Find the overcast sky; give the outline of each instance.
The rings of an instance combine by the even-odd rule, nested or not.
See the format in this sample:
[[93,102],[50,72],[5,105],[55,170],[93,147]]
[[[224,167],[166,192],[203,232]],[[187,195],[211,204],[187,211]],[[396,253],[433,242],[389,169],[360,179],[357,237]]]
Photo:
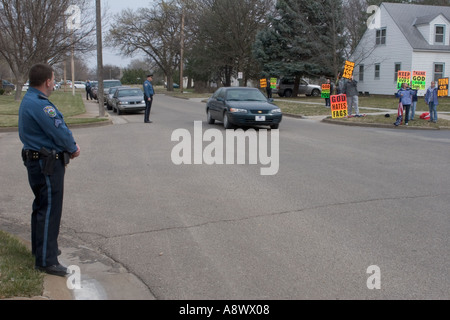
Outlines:
[[[123,0],[102,0],[102,12],[107,8],[110,15],[114,15],[119,13],[125,9],[131,9],[136,10],[136,9],[150,6],[153,2],[153,0],[129,0],[131,1]],[[118,66],[125,67],[134,59],[139,57],[127,58],[129,57],[123,57],[112,49],[107,47],[103,47],[103,64],[115,65]],[[92,59],[92,63],[96,64],[96,55],[95,52]],[[104,20],[103,25],[105,26],[103,32],[107,31]]]

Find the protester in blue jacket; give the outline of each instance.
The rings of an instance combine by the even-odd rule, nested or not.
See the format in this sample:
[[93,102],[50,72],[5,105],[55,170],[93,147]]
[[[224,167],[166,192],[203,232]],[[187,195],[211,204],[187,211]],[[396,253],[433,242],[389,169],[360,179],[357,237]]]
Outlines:
[[407,83],[403,83],[401,89],[398,91],[397,96],[402,104],[405,111],[405,125],[408,126],[409,117],[410,109],[412,103],[413,97],[416,93],[412,89],[408,88],[408,87]]
[[425,101],[429,107],[430,117],[430,121],[436,123],[438,120],[437,110],[438,102],[438,91],[436,87],[435,86],[435,82],[433,81],[430,88],[428,88],[425,97]]

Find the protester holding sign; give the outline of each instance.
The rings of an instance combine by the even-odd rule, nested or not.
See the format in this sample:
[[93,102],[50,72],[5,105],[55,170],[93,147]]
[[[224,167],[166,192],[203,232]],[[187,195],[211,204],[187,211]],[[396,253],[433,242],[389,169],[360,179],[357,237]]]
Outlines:
[[438,102],[438,90],[435,86],[435,82],[433,81],[427,91],[425,97],[425,101],[429,107],[430,116],[430,120],[428,121],[436,123],[438,120],[437,110]]
[[408,126],[410,109],[412,102],[413,96],[415,95],[415,91],[414,91],[409,88],[407,83],[403,83],[401,89],[398,91],[397,96],[402,104],[405,111],[405,125]]
[[325,100],[325,107],[331,107],[330,96],[334,89],[330,79],[327,79],[327,83],[322,86],[322,96]]
[[352,109],[354,109],[356,114],[356,116],[360,117],[358,103],[359,105],[359,98],[358,94],[359,94],[357,87],[357,82],[352,75],[351,79],[346,82],[343,93],[346,94],[347,98],[348,110],[348,115],[352,116]]

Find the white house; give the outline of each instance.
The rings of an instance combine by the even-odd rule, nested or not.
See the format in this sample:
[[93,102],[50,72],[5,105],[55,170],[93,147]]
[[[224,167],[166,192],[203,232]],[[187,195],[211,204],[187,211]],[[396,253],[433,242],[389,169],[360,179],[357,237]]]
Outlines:
[[[392,3],[382,3],[375,14],[371,17],[372,21],[350,60],[356,63],[354,74],[355,78],[358,82],[358,91],[373,94],[392,94],[397,91],[397,77],[398,71],[426,71],[426,87],[428,88],[431,82],[440,78],[450,77],[450,6],[432,6]],[[424,95],[426,90],[420,90],[418,95]]]

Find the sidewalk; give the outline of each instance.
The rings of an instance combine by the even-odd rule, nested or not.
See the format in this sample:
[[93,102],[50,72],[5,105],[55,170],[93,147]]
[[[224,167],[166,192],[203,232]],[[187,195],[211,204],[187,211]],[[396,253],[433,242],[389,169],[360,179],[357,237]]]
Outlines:
[[[59,262],[67,267],[72,266],[78,267],[80,271],[80,284],[81,288],[69,289],[68,282],[76,277],[71,275],[64,277],[60,277],[46,274],[44,277],[44,286],[42,296],[30,298],[14,298],[11,300],[156,300],[149,289],[140,279],[130,272],[118,262],[78,241],[68,233],[61,232],[58,240],[60,249],[62,253],[59,257]],[[26,245],[31,251],[30,234],[30,226],[19,225],[0,218],[0,225],[2,230],[16,237]],[[99,104],[95,101],[86,101],[84,96],[83,100],[86,109],[86,113],[76,117],[81,118],[99,118]],[[98,126],[113,124],[107,111],[104,116],[109,120],[99,123],[93,123],[85,126]]]

